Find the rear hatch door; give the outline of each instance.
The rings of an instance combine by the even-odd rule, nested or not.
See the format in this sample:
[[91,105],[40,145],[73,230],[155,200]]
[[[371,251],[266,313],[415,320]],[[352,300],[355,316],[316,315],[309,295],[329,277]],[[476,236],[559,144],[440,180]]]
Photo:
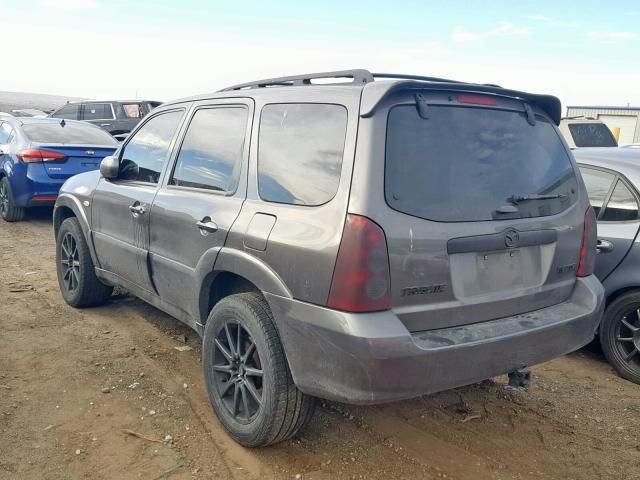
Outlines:
[[521,314],[564,301],[573,289],[580,248],[586,201],[575,165],[556,128],[542,112],[536,112],[519,100],[487,95],[449,93],[405,94],[404,100],[388,108],[385,162],[385,199],[389,210],[379,219],[386,233],[390,255],[392,307],[410,331],[437,329]]

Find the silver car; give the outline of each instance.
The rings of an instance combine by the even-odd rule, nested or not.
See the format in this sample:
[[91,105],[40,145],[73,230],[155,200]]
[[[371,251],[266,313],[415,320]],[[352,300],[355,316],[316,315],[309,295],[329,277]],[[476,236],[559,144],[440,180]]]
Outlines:
[[64,185],[54,211],[58,275],[62,295],[71,306],[85,307],[106,302],[116,284],[190,325],[202,335],[205,379],[213,409],[233,438],[246,446],[263,446],[293,436],[312,416],[316,397],[358,404],[389,402],[469,384],[562,355],[591,342],[603,308],[603,288],[593,273],[596,253],[596,222],[579,171],[557,128],[562,107],[555,97],[440,79],[352,70],[263,80],[230,87],[216,93],[169,102],[154,110],[129,136],[116,155],[104,160],[99,173],[76,176]]
[[640,215],[638,186],[640,186],[640,151],[632,149],[614,148],[610,149],[582,149],[574,152],[584,179],[593,206],[598,216],[598,248],[600,252],[597,258],[595,273],[604,285],[607,304],[604,316],[599,329],[599,340],[606,358],[621,376],[636,383],[640,383],[640,243],[638,236],[640,225]]

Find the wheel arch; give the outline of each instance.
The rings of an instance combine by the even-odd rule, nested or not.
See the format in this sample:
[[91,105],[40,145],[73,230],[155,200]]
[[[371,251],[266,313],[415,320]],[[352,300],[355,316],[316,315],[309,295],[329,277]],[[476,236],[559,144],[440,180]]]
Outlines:
[[65,193],[61,193],[58,198],[54,207],[53,218],[54,235],[56,239],[62,222],[68,218],[74,217],[77,218],[88,245],[92,260],[95,266],[99,265],[95,252],[88,219],[79,199]]
[[[208,315],[217,302],[229,295],[242,292],[256,292],[263,295],[267,293],[292,298],[291,293],[282,280],[265,262],[249,253],[229,248],[221,248],[217,254],[213,266],[201,278],[198,299],[198,307],[197,318],[200,325],[205,325]],[[196,270],[203,270],[203,266],[199,264]]]

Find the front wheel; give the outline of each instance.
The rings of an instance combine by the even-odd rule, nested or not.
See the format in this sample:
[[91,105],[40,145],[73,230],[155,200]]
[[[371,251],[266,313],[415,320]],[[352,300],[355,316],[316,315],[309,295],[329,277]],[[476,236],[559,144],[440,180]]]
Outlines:
[[15,222],[23,220],[25,216],[25,209],[21,207],[16,207],[14,201],[12,190],[7,177],[3,177],[0,181],[0,215],[6,222]]
[[622,377],[633,382],[640,384],[640,292],[629,292],[616,299],[607,307],[599,332],[599,338],[604,354],[609,362]]
[[62,296],[69,305],[79,308],[95,306],[105,303],[111,295],[113,287],[105,285],[97,278],[91,255],[79,222],[74,216],[64,220],[59,229],[56,242],[56,261],[58,281]]
[[280,442],[295,435],[312,417],[315,406],[315,399],[299,391],[293,382],[279,337],[268,305],[262,296],[256,293],[242,293],[223,298],[210,313],[205,329],[203,351],[203,362],[206,384],[211,404],[218,418],[234,440],[247,447],[258,447]]

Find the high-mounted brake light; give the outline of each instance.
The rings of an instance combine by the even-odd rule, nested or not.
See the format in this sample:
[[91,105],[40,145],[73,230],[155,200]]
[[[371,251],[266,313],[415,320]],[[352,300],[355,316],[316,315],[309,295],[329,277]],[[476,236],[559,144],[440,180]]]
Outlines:
[[480,95],[458,95],[458,102],[460,103],[471,104],[491,106],[497,106],[498,104],[496,98],[490,96]]
[[57,162],[63,162],[68,157],[61,153],[38,149],[30,149],[26,150],[22,150],[15,155],[25,164],[30,163]]
[[578,267],[576,274],[579,277],[584,277],[593,274],[595,269],[597,249],[597,224],[595,212],[592,206],[589,206],[585,213],[583,230],[582,235],[582,242]]
[[381,227],[371,220],[362,216],[348,214],[337,258],[328,301],[328,307],[349,312],[369,312],[386,310],[390,308],[390,282],[389,259],[385,234]]

